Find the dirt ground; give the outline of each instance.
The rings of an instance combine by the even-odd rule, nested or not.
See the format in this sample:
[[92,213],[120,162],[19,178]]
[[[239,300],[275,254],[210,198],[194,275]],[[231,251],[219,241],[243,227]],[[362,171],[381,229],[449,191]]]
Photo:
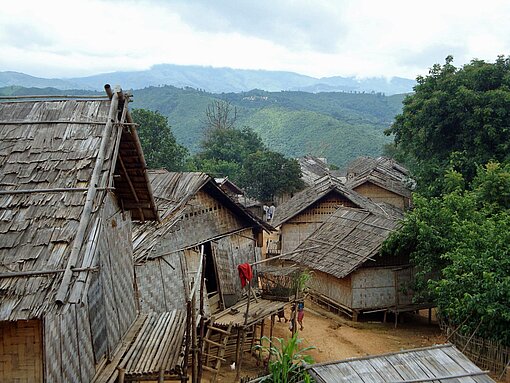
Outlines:
[[[399,323],[395,330],[394,323],[382,323],[382,315],[376,315],[363,319],[359,322],[353,322],[341,316],[329,312],[308,301],[305,308],[304,330],[299,333],[303,340],[302,347],[311,346],[316,348],[309,352],[316,362],[333,361],[353,357],[378,354],[444,343],[445,341],[436,323],[429,325],[425,311],[419,315],[405,315],[404,323]],[[263,367],[258,365],[255,357],[245,354],[242,366],[242,376],[256,376],[263,371]],[[235,371],[230,371],[229,366],[225,365],[218,378],[218,382],[235,382]],[[274,336],[288,338],[291,334],[287,324],[276,321]],[[203,382],[209,381],[205,376]],[[289,318],[289,311],[285,314]]]

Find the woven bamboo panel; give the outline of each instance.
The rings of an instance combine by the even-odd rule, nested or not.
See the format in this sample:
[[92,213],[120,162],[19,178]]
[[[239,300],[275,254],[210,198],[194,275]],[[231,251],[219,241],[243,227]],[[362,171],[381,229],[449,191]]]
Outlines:
[[101,284],[101,278],[96,274],[92,276],[87,298],[88,304],[90,325],[92,332],[92,342],[96,362],[100,360],[106,353],[108,349],[108,341],[106,325],[106,317],[105,308]]
[[369,198],[375,202],[385,202],[401,209],[408,207],[408,203],[406,202],[409,198],[398,194],[371,183],[370,182],[366,182],[355,188],[354,190],[359,193]]
[[76,324],[77,326],[76,331],[79,350],[80,374],[82,381],[87,382],[91,380],[95,373],[95,360],[93,347],[91,329],[93,328],[91,325],[87,305],[76,306]]
[[[63,315],[59,315],[55,318],[61,321],[61,329],[60,338],[62,358],[62,378],[63,382],[73,382],[82,381],[80,367],[80,354],[77,336],[77,325],[76,320],[75,305],[72,305]],[[54,342],[55,340],[48,339],[46,342]]]
[[41,322],[38,320],[29,320],[31,321],[0,322],[0,382],[18,382],[20,383],[43,382],[43,366],[42,333]]
[[174,253],[167,256],[152,260],[140,265],[135,266],[138,292],[140,300],[141,312],[146,313],[161,313],[175,309],[182,309],[185,305],[186,301],[182,271],[180,261],[181,253]]
[[44,337],[49,340],[44,342],[45,361],[51,361],[51,363],[45,363],[45,375],[46,381],[58,383],[62,382],[62,375],[61,371],[62,359],[62,355],[60,339],[61,329],[60,322],[56,315],[48,315],[44,321]]

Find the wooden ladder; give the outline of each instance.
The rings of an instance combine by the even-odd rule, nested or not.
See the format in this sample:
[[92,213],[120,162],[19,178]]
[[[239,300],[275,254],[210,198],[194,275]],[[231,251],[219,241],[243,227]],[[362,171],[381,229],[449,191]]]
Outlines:
[[[221,367],[221,363],[227,361],[224,357],[228,342],[231,332],[232,324],[229,324],[227,330],[216,327],[215,328],[212,323],[208,325],[206,334],[204,338],[203,353],[204,363],[203,361],[202,369],[214,373],[210,382],[215,383]],[[219,340],[217,341],[211,339],[214,334],[219,334]],[[212,359],[213,367],[209,366],[209,358]],[[216,355],[212,352],[216,347]]]

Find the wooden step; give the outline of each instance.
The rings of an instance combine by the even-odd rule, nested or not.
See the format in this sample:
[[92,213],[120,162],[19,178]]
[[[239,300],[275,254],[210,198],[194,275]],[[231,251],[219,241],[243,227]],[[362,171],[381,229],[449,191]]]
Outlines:
[[216,369],[213,368],[205,365],[201,367],[203,368],[203,369],[208,371],[218,373],[219,371],[220,370]]
[[210,329],[214,331],[222,333],[226,335],[231,335],[231,333],[229,331],[219,328],[211,326],[208,326],[208,329]]
[[216,355],[205,353],[202,354],[209,357],[210,357],[214,359],[218,359],[224,362],[226,362],[226,358],[225,360],[223,357]]
[[204,338],[204,341],[208,343],[212,344],[220,348],[225,348],[225,345],[211,340],[206,338]]

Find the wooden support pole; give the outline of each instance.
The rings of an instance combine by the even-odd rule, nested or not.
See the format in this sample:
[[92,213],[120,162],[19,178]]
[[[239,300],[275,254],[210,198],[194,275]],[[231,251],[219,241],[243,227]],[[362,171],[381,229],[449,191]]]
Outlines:
[[[192,336],[191,342],[192,346],[192,383],[198,383],[197,377],[198,373],[197,358],[197,325],[196,321],[195,300],[193,296],[191,298],[192,324],[191,328]],[[193,290],[195,287],[193,285]]]
[[244,331],[242,328],[238,328],[237,334],[236,347],[235,355],[236,371],[236,382],[239,378],[238,365],[239,365],[240,355],[242,351],[241,341],[241,332]]
[[87,193],[86,199],[75,236],[62,280],[57,292],[55,300],[58,304],[63,304],[66,298],[72,276],[72,270],[76,265],[81,248],[84,242],[86,232],[92,213],[94,201],[96,194],[99,181],[106,155],[106,150],[110,142],[112,129],[117,117],[118,101],[118,92],[115,92],[111,100],[110,108],[107,123],[101,139],[101,142],[91,178],[89,182],[89,189]]
[[248,281],[247,288],[247,297],[248,297],[246,309],[245,316],[244,326],[242,327],[241,346],[240,345],[241,350],[239,358],[236,362],[236,376],[235,380],[239,382],[240,376],[240,370],[242,362],[243,356],[243,349],[246,333],[245,335],[246,330],[246,326],[248,322],[249,315],[250,297],[251,281]]
[[[264,332],[265,318],[263,318],[261,323],[260,334],[260,339],[259,343],[261,347],[263,346],[263,340]],[[263,348],[259,348],[259,360],[262,360],[262,349]]]
[[429,307],[428,312],[428,324],[431,325],[432,321],[432,308]]
[[205,279],[206,261],[206,257],[204,253],[204,246],[203,244],[201,250],[202,260],[202,270],[200,282],[200,319],[199,327],[200,331],[200,335],[198,341],[198,374],[197,378],[198,382],[202,382],[203,362],[203,349],[204,345],[203,343],[205,328],[205,313],[204,306],[205,284]]
[[186,337],[185,352],[183,364],[183,375],[187,377],[188,371],[188,364],[189,356],[191,341],[191,324],[192,326],[191,318],[193,314],[192,312],[192,308],[191,301],[188,300],[186,304],[187,305],[186,328]]
[[270,332],[269,339],[272,340],[273,336],[273,332],[275,323],[275,319],[276,315],[273,314],[271,317]]
[[[138,195],[129,175],[129,174],[122,158],[119,154],[118,159],[119,163],[121,167],[123,173],[129,186],[129,188],[137,204],[140,203]],[[142,208],[138,208],[140,216],[141,216],[142,222],[146,221],[144,216]]]

